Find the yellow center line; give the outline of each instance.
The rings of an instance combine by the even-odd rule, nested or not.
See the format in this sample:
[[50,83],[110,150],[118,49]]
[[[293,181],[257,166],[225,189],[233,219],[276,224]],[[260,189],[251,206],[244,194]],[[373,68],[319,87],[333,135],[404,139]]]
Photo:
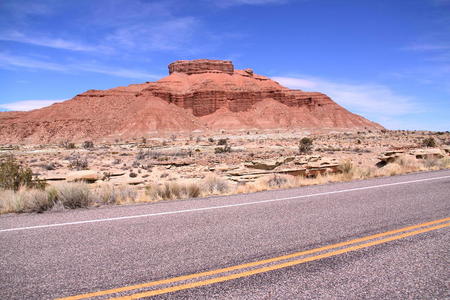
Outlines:
[[450,221],[450,217],[423,223],[372,235],[322,247],[294,253],[277,257],[238,265],[214,270],[191,274],[155,281],[111,289],[88,293],[56,299],[57,300],[75,300],[88,298],[123,292],[160,285],[172,283],[202,277],[214,275],[237,270],[256,266],[288,259],[332,249],[341,247],[374,239],[419,228],[437,224],[443,222]]
[[353,251],[369,247],[404,238],[450,226],[450,223],[440,225],[406,233],[358,245],[352,246],[334,251],[314,256],[265,267],[234,274],[223,276],[201,281],[165,288],[157,290],[149,291],[123,297],[111,298],[115,300],[136,299],[158,295],[188,289],[236,279],[270,271],[276,270],[297,265],[300,264],[326,258]]

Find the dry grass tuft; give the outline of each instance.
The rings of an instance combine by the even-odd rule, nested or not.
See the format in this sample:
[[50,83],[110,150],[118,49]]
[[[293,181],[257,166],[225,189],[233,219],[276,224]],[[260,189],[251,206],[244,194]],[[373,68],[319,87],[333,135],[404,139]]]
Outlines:
[[354,177],[355,173],[355,168],[352,161],[348,160],[345,160],[339,167],[339,169],[342,174],[341,175],[342,180],[344,181],[348,181],[352,179]]
[[227,181],[214,174],[209,174],[209,175],[205,177],[201,184],[202,191],[206,194],[223,194],[228,192],[230,188],[230,187]]
[[445,157],[447,158],[444,158],[440,160],[439,161],[437,165],[438,168],[441,169],[446,169],[450,168],[450,157]]
[[38,189],[30,189],[23,187],[16,191],[10,190],[6,190],[0,191],[0,213],[8,213],[17,212],[21,213],[26,212],[42,212],[47,210],[51,208],[54,204],[51,199],[46,192]]
[[187,183],[181,184],[174,182],[167,182],[162,185],[153,184],[146,187],[146,194],[150,199],[151,201],[166,200],[180,199],[193,198],[198,198],[201,194],[201,189],[199,185],[195,183]]
[[137,201],[138,195],[137,190],[133,188],[126,185],[116,186],[108,184],[106,185],[102,185],[93,190],[91,196],[92,201],[98,204],[106,204],[108,205],[113,204],[128,203],[132,203]]
[[275,174],[271,176],[270,176],[266,182],[269,188],[282,188],[286,187],[289,181],[289,177],[285,175],[281,175]]
[[53,187],[57,192],[52,192],[55,196],[58,202],[62,204],[64,208],[68,208],[72,209],[77,208],[82,208],[90,206],[92,203],[90,195],[90,190],[88,184],[80,182],[75,183],[64,183],[56,185]]

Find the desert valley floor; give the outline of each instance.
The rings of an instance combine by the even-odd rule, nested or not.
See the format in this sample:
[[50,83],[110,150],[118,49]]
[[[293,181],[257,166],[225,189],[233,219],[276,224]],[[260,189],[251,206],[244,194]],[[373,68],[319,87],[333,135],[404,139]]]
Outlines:
[[[447,167],[450,150],[450,132],[378,131],[315,133],[304,131],[258,130],[223,132],[208,134],[198,132],[187,135],[173,134],[162,137],[137,138],[105,143],[99,142],[67,143],[48,145],[2,146],[0,154],[5,157],[12,154],[23,165],[30,166],[34,174],[51,185],[80,181],[87,182],[91,190],[113,189],[122,196],[114,201],[121,203],[167,199],[160,193],[152,193],[152,189],[173,183],[179,185],[197,184],[200,190],[193,194],[177,195],[183,197],[240,192],[250,192],[267,189],[287,187],[292,180],[303,180],[304,182],[290,183],[294,186],[326,182],[334,175],[342,176],[337,180],[361,179],[369,177],[383,176],[428,169],[438,169]],[[301,139],[306,136],[312,140],[312,147],[308,151],[300,152],[299,145]],[[436,145],[426,145],[431,139]]]

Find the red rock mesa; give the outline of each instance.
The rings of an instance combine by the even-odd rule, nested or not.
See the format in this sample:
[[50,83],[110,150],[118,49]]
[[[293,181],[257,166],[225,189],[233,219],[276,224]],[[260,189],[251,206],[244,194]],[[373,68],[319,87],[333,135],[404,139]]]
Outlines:
[[235,70],[232,61],[199,59],[177,61],[169,65],[169,76],[156,81],[103,90],[89,90],[69,100],[43,108],[27,112],[0,112],[0,143],[50,143],[65,140],[77,141],[85,139],[123,138],[138,137],[170,132],[200,130],[207,131],[247,129],[319,129],[342,130],[383,129],[383,127],[360,116],[352,113],[337,104],[324,94],[317,92],[306,92],[299,90],[291,90],[268,78],[254,73],[251,69]]

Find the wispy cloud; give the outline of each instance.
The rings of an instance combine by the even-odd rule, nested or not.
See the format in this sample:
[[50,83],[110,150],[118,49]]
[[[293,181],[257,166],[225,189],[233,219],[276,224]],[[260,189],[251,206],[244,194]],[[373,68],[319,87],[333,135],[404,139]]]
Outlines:
[[107,41],[121,47],[126,47],[127,49],[140,50],[176,50],[186,46],[186,45],[191,39],[194,33],[199,26],[199,21],[193,17],[184,17],[180,18],[176,18],[153,24],[150,26],[147,24],[133,24],[135,25],[120,28],[108,36]]
[[305,76],[297,77],[274,77],[273,79],[288,87],[310,91],[319,91],[325,93],[338,103],[351,111],[368,115],[388,116],[403,115],[421,112],[421,107],[412,98],[398,94],[388,87],[384,85],[363,83],[359,84],[337,82],[324,79]]
[[441,6],[445,6],[450,5],[450,0],[432,0],[435,5]]
[[128,78],[147,80],[152,80],[159,79],[163,76],[157,75],[143,71],[137,70],[119,68],[115,68],[103,66],[87,65],[77,65],[75,66],[71,65],[70,67],[76,70],[87,72],[90,72],[102,74],[119,77]]
[[79,72],[89,72],[102,74],[119,77],[147,80],[162,78],[159,74],[154,74],[139,70],[116,68],[109,66],[105,66],[85,63],[71,64],[58,64],[29,57],[11,55],[3,53],[0,53],[0,68],[8,69],[15,68],[24,68],[34,70],[46,70],[70,73]]
[[416,44],[403,48],[404,50],[419,51],[435,51],[450,50],[450,44],[423,43],[421,44]]
[[133,24],[145,23],[164,19],[173,18],[173,11],[182,10],[183,8],[184,1],[174,1],[170,0],[162,1],[123,0],[122,0],[97,0],[94,2],[89,2],[88,10],[84,21],[90,24],[105,26],[114,28],[132,25]]
[[283,4],[289,2],[289,0],[212,0],[212,2],[216,5],[220,7],[226,7],[242,5],[257,5],[278,4]]
[[6,103],[0,103],[0,109],[3,109],[13,111],[27,111],[44,107],[51,105],[55,103],[65,101],[65,99],[60,99],[56,100],[26,100],[14,102]]
[[422,38],[422,41],[402,48],[402,50],[411,52],[417,56],[414,64],[403,70],[398,70],[395,75],[406,79],[441,88],[450,92],[450,82],[449,78],[450,70],[450,37],[446,28],[450,29],[450,18],[449,20],[445,26],[441,26],[434,33]]
[[0,68],[6,68],[8,69],[12,67],[18,67],[32,69],[38,69],[55,71],[59,71],[63,72],[68,70],[66,66],[50,62],[35,59],[35,58],[23,56],[10,55],[6,53],[0,53]]
[[[6,17],[0,19],[0,39],[4,48],[17,53],[46,51],[32,46],[36,46],[78,52],[79,55],[95,55],[96,59],[106,61],[106,58],[122,59],[126,58],[130,60],[143,55],[147,56],[157,55],[161,52],[182,53],[186,56],[213,52],[230,39],[235,39],[236,35],[231,32],[216,32],[214,28],[205,26],[205,20],[195,14],[186,12],[196,10],[211,0],[204,0],[194,4],[188,1],[170,0],[149,1],[145,0],[106,0],[86,1],[76,5],[68,1],[43,1],[47,5],[36,5],[36,14],[25,7],[34,5],[32,0],[22,0],[24,4],[18,5],[9,0],[3,8],[0,3],[0,15]],[[283,3],[288,0],[226,0],[214,2],[219,6],[222,2],[225,6],[240,5],[258,5]],[[68,11],[75,11],[70,16],[70,24],[66,19]],[[62,52],[55,55],[54,59],[60,58],[66,53]],[[22,16],[19,18],[12,17],[13,13]],[[58,19],[58,26],[54,26],[54,19]],[[73,56],[78,53],[68,53]],[[23,44],[20,48],[17,43]]]
[[54,10],[52,7],[43,2],[31,1],[27,1],[25,4],[25,1],[3,1],[0,4],[0,12],[2,12],[13,18],[17,19],[21,19],[29,16],[44,15],[50,15]]
[[22,43],[52,48],[69,50],[76,51],[99,51],[100,47],[91,46],[80,42],[71,41],[58,38],[51,38],[34,34],[31,36],[18,31],[11,31],[7,32],[0,33],[0,41],[9,41]]

